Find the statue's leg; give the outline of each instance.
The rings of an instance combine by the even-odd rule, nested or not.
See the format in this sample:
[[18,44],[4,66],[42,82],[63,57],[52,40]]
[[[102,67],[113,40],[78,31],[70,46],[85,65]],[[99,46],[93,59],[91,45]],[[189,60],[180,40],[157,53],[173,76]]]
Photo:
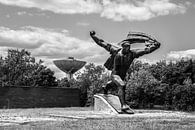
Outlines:
[[134,111],[126,104],[125,95],[125,91],[126,85],[124,81],[120,78],[121,77],[117,75],[113,75],[112,78],[113,82],[118,86],[118,92],[119,98],[121,102],[121,108],[122,112],[124,112],[126,114],[134,114]]
[[115,85],[116,86],[114,82],[111,80],[112,81],[108,81],[106,85],[104,86],[103,87],[104,94],[108,94],[108,90],[112,89]]
[[125,98],[125,86],[126,88],[125,82],[119,77],[121,76],[116,75],[112,75],[112,78],[113,82],[117,85],[118,89],[118,93],[120,101],[121,101],[122,109],[129,109],[129,107],[126,103]]
[[108,94],[108,91],[110,87],[111,81],[109,81],[106,83],[107,84],[102,87],[103,88],[103,92],[104,94]]

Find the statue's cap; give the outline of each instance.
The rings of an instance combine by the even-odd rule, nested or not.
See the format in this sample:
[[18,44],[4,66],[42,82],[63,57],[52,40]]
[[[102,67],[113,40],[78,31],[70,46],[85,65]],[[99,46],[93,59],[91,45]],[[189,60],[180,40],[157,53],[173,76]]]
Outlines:
[[123,46],[130,46],[132,44],[127,40],[123,40],[124,41],[120,42],[120,45]]
[[121,46],[125,43],[133,44],[134,43],[137,41],[141,40],[140,39],[144,40],[148,40],[148,39],[150,36],[144,33],[138,32],[129,32],[127,35],[126,39],[125,39],[118,43],[118,45],[122,45]]

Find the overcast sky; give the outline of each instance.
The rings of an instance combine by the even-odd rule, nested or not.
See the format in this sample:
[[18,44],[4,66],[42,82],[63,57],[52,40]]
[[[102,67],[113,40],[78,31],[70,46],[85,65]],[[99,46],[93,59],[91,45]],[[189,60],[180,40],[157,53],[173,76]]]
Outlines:
[[103,64],[105,62],[109,55],[106,51],[95,44],[89,36],[89,30],[95,30],[100,37],[109,42],[115,44],[126,38],[129,31],[137,31],[144,32],[153,36],[162,44],[161,48],[153,53],[145,56],[140,59],[151,62],[163,59],[177,59],[183,57],[195,57],[195,0],[0,0],[0,51],[1,55],[4,55],[8,48],[24,48],[30,51],[35,58],[44,60],[46,66],[50,67],[55,72],[57,77],[61,77],[65,75],[58,68],[54,66],[52,61],[56,59],[65,59],[71,55],[77,59],[99,64]]

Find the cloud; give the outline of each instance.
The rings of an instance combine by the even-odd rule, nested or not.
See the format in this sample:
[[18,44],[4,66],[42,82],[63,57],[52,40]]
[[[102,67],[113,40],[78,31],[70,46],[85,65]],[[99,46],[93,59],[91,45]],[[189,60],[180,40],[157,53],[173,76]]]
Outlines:
[[[17,12],[17,14],[18,16],[23,16],[23,15],[33,16],[33,14],[32,13],[29,13],[25,11],[19,11],[19,12]],[[34,15],[35,15],[35,14]]]
[[190,2],[181,3],[176,0],[135,0],[114,0],[78,0],[64,0],[66,1],[58,0],[46,0],[48,1],[42,0],[0,0],[0,3],[8,5],[13,5],[28,8],[37,8],[43,10],[51,11],[55,13],[66,14],[90,14],[94,13],[98,14],[102,17],[103,17],[117,21],[121,21],[126,20],[133,21],[138,20],[138,21],[151,19],[151,18],[164,15],[175,14],[182,14],[186,12],[187,6],[188,6]]
[[143,63],[154,64],[159,61],[157,60],[151,60],[144,58],[138,58],[140,59],[135,59],[137,60],[142,62]]
[[0,47],[2,52],[8,49],[9,48],[24,48],[28,50],[32,53],[32,55],[39,59],[43,59],[45,62],[45,64],[55,70],[56,70],[56,67],[54,66],[52,61],[56,59],[65,59],[70,56],[77,58],[75,59],[83,60],[89,62],[101,63],[105,61],[109,54],[102,48],[97,46],[95,43],[93,43],[91,39],[87,40],[81,40],[78,38],[74,37],[69,34],[68,30],[57,30],[34,27],[30,26],[26,26],[21,28],[17,30],[9,29],[11,28],[0,27]]
[[[31,13],[24,11],[20,11],[16,13],[18,16],[25,16],[23,15],[30,16],[46,16],[46,14],[41,12],[37,12]],[[47,15],[47,17],[48,17],[48,16]]]
[[99,4],[90,0],[63,0],[65,1],[59,0],[0,0],[0,3],[8,5],[12,5],[29,8],[34,8],[32,7],[38,8],[42,10],[46,10],[51,11],[57,13],[67,14],[84,13],[91,13],[98,12],[100,8],[99,9]]
[[191,50],[179,51],[173,51],[168,54],[167,55],[167,59],[172,60],[188,59],[195,59],[195,49],[189,49]]
[[163,15],[176,14],[181,13],[185,13],[186,9],[184,5],[178,4],[173,3],[168,0],[144,0],[146,1],[142,1],[128,2],[126,1],[122,3],[123,2],[110,2],[106,3],[104,9],[101,14],[101,16],[106,17],[110,19],[114,19],[116,21],[121,21],[126,20],[133,21],[138,20],[138,21],[151,19],[151,18]]
[[39,39],[38,38],[42,35],[35,32],[27,30],[29,29],[21,30],[12,30],[8,28],[2,27],[0,27],[0,46],[14,47],[23,48],[32,49],[37,48],[41,46],[43,41],[42,41]]
[[27,13],[24,11],[19,11],[21,12],[17,12],[17,15],[25,15]]
[[22,29],[14,30],[4,27],[0,27],[0,46],[2,46],[24,48],[32,50],[36,56],[49,57],[55,58],[56,57],[61,58],[71,56],[77,57],[80,59],[93,56],[95,54],[99,53],[99,50],[102,50],[101,49],[97,49],[95,44],[94,43],[93,45],[91,40],[84,41],[86,40],[81,40],[70,35],[68,31],[69,30],[64,30],[58,31],[50,29],[39,28],[37,27],[28,26],[24,27],[20,28]]

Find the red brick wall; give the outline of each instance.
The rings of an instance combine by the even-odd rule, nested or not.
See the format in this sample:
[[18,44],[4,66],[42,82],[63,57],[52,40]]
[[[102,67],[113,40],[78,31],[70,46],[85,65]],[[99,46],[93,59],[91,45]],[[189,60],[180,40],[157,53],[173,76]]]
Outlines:
[[0,90],[0,108],[31,108],[50,107],[73,107],[80,106],[79,89],[73,88],[39,88],[21,87],[1,87]]

